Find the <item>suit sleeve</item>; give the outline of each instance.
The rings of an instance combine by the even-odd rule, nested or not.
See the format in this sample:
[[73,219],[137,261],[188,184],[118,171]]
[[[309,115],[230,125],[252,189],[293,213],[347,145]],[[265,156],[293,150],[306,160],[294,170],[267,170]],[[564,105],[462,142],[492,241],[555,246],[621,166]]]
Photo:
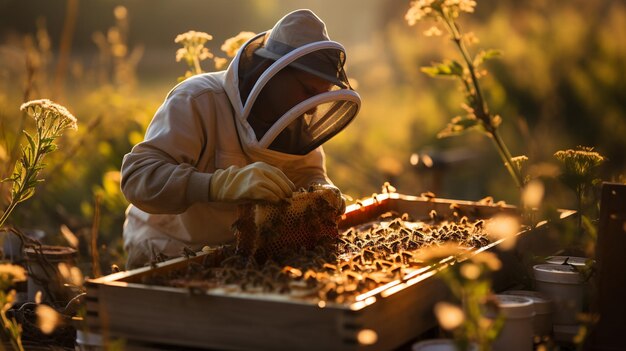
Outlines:
[[[187,93],[173,91],[156,113],[147,130],[144,141],[136,145],[123,159],[121,171],[121,188],[128,201],[146,212],[156,214],[171,214],[182,213],[195,202],[208,201],[209,183],[211,174],[199,172],[195,167],[201,154],[205,149],[208,142],[210,124],[215,122],[214,116],[200,116],[194,98]],[[207,111],[216,111],[210,107]]]

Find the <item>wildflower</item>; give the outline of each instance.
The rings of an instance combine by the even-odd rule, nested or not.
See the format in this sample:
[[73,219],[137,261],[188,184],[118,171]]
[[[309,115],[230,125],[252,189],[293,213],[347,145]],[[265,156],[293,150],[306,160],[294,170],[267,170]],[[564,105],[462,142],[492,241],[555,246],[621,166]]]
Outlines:
[[430,16],[433,12],[432,5],[436,0],[415,0],[411,2],[410,7],[406,14],[405,13],[405,18],[410,26],[415,25],[415,23],[425,17]]
[[481,269],[478,265],[471,263],[464,263],[460,268],[460,272],[462,276],[469,280],[473,280],[477,279],[480,275],[481,273]]
[[436,26],[433,26],[428,29],[429,30],[424,31],[424,35],[429,37],[432,36],[440,36],[442,35],[442,31]]
[[223,51],[227,54],[228,57],[234,57],[241,46],[256,34],[248,31],[242,31],[234,37],[228,39],[222,44],[221,49]]
[[542,182],[538,180],[533,180],[526,184],[523,190],[522,195],[522,204],[527,207],[532,208],[536,208],[540,205],[544,195],[545,190]]
[[77,119],[64,107],[46,99],[28,101],[19,108],[24,111],[35,119],[37,132],[34,137],[24,131],[28,142],[22,149],[22,156],[16,163],[11,176],[3,180],[12,182],[10,203],[0,217],[0,228],[4,224],[12,212],[19,203],[28,199],[35,193],[35,185],[42,180],[37,179],[38,174],[44,167],[42,161],[45,156],[56,149],[55,139],[60,136],[67,129],[77,129]]
[[474,9],[477,4],[476,1],[470,0],[446,0],[444,3],[445,6],[458,8],[458,10],[463,12],[472,13],[474,12]]
[[114,15],[117,20],[122,20],[126,18],[128,13],[127,7],[119,5],[114,8]]
[[463,37],[468,45],[476,44],[480,42],[479,38],[476,36],[474,32],[469,32],[465,34],[464,33]]
[[214,62],[216,69],[221,69],[225,68],[228,62],[228,59],[219,57],[215,57],[214,60]]
[[521,172],[522,169],[528,160],[528,157],[524,155],[519,156],[513,157],[511,159],[511,163],[517,170]]
[[431,18],[435,19],[443,17],[450,18],[456,18],[460,12],[472,13],[477,4],[476,1],[470,0],[415,0],[411,2],[409,9],[405,15],[405,19],[409,25],[413,25],[417,22],[425,18]]
[[11,264],[0,264],[0,279],[4,281],[25,281],[26,279],[25,271],[23,267]]
[[[52,131],[61,132],[66,129],[70,129],[77,130],[77,120],[66,108],[47,99],[41,99],[39,100],[32,100],[22,104],[20,110],[25,111],[36,120],[38,126],[50,126]],[[59,136],[61,135],[55,132],[54,136]]]
[[476,264],[482,264],[486,265],[488,269],[492,271],[496,271],[500,269],[502,265],[501,262],[494,253],[490,252],[483,251],[471,257],[471,260]]
[[75,234],[65,225],[62,225],[60,229],[61,232],[63,236],[67,241],[69,245],[73,248],[77,248],[79,243],[79,241]]
[[561,150],[556,152],[554,155],[556,159],[563,163],[564,169],[564,173],[570,176],[586,179],[592,170],[604,162],[605,158],[597,152],[593,151],[592,147],[579,146],[575,149]]
[[53,332],[56,327],[60,324],[61,320],[58,312],[53,308],[47,305],[41,304],[36,307],[37,322],[38,326],[44,334],[49,334]]
[[436,316],[440,325],[443,329],[450,330],[455,329],[463,323],[465,319],[465,315],[462,309],[455,305],[445,302],[440,302],[435,305],[434,309]]
[[177,35],[174,41],[183,45],[184,46],[176,51],[176,61],[178,62],[184,59],[190,69],[187,71],[182,79],[198,74],[204,73],[200,64],[201,61],[214,58],[214,55],[204,46],[206,42],[214,38],[209,34],[204,32],[199,32],[191,30],[187,32]]
[[191,30],[190,31],[177,35],[175,39],[175,43],[181,43],[185,44],[187,43],[200,44],[204,44],[208,41],[212,40],[214,38],[210,34],[203,32],[199,32]]
[[503,214],[501,215],[496,215],[488,221],[486,228],[488,235],[495,240],[506,239],[499,246],[504,250],[511,249],[515,243],[516,234],[520,231],[520,226],[519,217]]

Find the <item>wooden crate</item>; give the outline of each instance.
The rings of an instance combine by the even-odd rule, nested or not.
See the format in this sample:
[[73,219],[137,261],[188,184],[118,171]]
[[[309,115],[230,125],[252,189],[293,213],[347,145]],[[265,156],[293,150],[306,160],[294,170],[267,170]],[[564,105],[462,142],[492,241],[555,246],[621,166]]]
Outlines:
[[[227,350],[391,350],[406,343],[437,324],[432,309],[434,304],[448,296],[447,289],[440,280],[434,278],[436,271],[429,267],[408,274],[403,278],[361,295],[351,304],[339,304],[329,303],[322,307],[314,303],[297,300],[286,295],[250,293],[191,293],[189,289],[141,284],[142,278],[184,268],[191,262],[204,259],[202,254],[196,257],[175,259],[158,264],[155,268],[148,267],[117,273],[87,282],[87,324],[107,337],[127,339],[128,345],[144,345],[136,349],[146,349],[148,344],[172,345],[173,349],[181,347]],[[339,225],[343,229],[372,220],[384,212],[392,210],[419,218],[427,218],[432,209],[441,215],[451,214],[450,203],[457,203],[457,212],[485,219],[499,212],[515,213],[515,208],[508,206],[485,205],[472,202],[422,198],[396,194],[383,194],[350,206]],[[496,251],[505,264],[496,278],[497,289],[504,289],[512,284],[511,279],[517,272],[518,253],[499,251],[497,242],[481,249]],[[517,245],[522,251],[548,255],[556,251],[546,243],[545,237],[533,238],[542,235],[540,229],[517,235],[521,239]],[[359,336],[371,335],[372,330],[378,339],[370,345],[359,342]]]

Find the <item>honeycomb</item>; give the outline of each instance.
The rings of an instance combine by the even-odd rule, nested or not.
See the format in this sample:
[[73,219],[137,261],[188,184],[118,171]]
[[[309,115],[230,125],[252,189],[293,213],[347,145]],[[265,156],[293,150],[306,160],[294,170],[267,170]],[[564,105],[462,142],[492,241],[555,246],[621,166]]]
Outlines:
[[269,258],[279,258],[289,252],[302,248],[310,250],[319,245],[329,248],[336,244],[339,233],[337,225],[341,215],[342,199],[337,189],[320,186],[313,186],[306,190],[302,189],[294,193],[292,198],[278,204],[264,203],[252,203],[239,206],[238,220],[233,224],[236,240],[236,253],[248,257],[254,256],[258,261],[263,261]]

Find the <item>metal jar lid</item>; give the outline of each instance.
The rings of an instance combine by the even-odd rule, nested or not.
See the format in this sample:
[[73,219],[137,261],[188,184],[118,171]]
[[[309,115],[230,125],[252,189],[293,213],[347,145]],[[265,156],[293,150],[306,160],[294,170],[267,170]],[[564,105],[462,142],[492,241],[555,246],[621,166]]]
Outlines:
[[567,284],[582,284],[582,279],[581,274],[570,265],[552,264],[541,264],[533,266],[534,276],[535,280],[545,282]]
[[533,305],[533,301],[527,297],[513,295],[509,295],[498,294],[496,297],[500,311],[507,319],[513,318],[514,319],[527,318],[532,318],[535,314],[535,310]]
[[537,291],[525,290],[510,290],[500,293],[506,295],[510,295],[526,297],[532,300],[534,308],[536,314],[548,314],[552,312],[553,308],[553,303],[552,299],[545,294]]

